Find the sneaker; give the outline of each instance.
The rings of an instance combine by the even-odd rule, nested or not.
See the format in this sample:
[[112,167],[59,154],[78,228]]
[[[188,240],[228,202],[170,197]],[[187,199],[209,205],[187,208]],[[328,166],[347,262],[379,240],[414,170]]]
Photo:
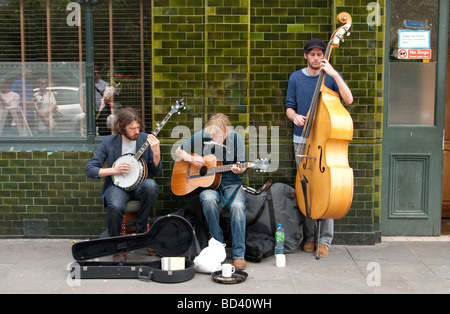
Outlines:
[[303,251],[310,253],[314,252],[315,248],[315,244],[317,244],[313,241],[309,241],[305,243],[303,247]]
[[236,258],[235,260],[234,258],[234,262],[233,264],[235,268],[235,270],[244,270],[246,267],[246,263],[245,259],[241,258]]

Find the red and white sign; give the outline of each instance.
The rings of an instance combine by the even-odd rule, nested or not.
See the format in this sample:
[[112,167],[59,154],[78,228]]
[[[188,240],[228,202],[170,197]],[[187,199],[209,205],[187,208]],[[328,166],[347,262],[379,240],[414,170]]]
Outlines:
[[431,59],[432,50],[430,49],[399,49],[398,53],[398,57],[401,59]]

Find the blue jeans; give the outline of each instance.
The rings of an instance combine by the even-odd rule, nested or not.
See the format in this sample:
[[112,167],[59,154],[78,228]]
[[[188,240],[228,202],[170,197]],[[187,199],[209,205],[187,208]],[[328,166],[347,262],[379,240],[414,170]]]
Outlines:
[[140,202],[139,218],[136,222],[137,229],[142,232],[146,230],[150,214],[153,210],[158,198],[158,186],[153,179],[145,179],[136,190],[128,192],[114,185],[109,188],[105,193],[104,197],[106,205],[106,216],[108,232],[111,237],[120,235],[122,222],[126,204],[129,200],[139,200]]
[[[220,242],[223,242],[223,233],[219,224],[220,218],[220,202],[221,198],[219,191],[222,193],[224,199],[223,201],[225,204],[238,185],[231,185],[224,188],[220,187],[216,190],[205,190],[200,193],[200,201],[202,205],[204,215],[208,224],[210,233],[213,238]],[[233,258],[244,258],[245,254],[245,242],[246,220],[245,192],[240,188],[239,188],[235,198],[231,205],[229,207],[231,223],[232,249]]]

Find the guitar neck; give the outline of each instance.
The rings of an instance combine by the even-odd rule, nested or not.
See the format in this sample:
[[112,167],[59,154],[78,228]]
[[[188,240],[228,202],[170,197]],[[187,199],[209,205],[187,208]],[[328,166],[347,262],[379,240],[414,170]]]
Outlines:
[[235,164],[223,165],[219,166],[209,167],[207,171],[208,174],[214,173],[218,173],[228,171],[230,171],[233,166],[235,165],[242,169],[244,169],[250,167],[251,162],[245,162],[243,163]]

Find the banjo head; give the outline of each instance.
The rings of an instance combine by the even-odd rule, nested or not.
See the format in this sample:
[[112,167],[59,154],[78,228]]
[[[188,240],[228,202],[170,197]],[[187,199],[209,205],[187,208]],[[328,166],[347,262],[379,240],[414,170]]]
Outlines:
[[144,178],[144,168],[143,164],[141,160],[137,160],[134,156],[134,154],[125,154],[120,157],[114,162],[113,167],[118,167],[122,163],[126,163],[130,164],[130,169],[129,173],[125,173],[113,176],[113,181],[114,185],[126,190],[133,190],[137,188]]

